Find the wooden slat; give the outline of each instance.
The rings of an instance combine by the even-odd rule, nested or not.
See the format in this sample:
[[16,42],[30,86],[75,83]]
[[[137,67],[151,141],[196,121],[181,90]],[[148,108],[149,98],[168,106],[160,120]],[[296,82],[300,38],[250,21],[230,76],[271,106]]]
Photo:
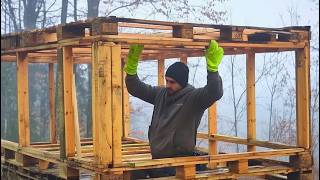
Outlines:
[[[247,92],[247,139],[251,140],[255,140],[256,138],[256,105],[255,98],[256,100],[255,93],[255,56],[254,52],[251,52],[247,54],[246,65],[246,72]],[[249,145],[247,148],[248,151],[255,151],[256,147]]]
[[[210,136],[217,133],[217,110],[216,112],[217,107],[217,103],[214,103],[213,105],[208,108],[208,132],[209,136]],[[209,155],[217,155],[218,153],[217,145],[217,141],[213,139],[209,139]],[[209,161],[209,165],[208,163],[209,168],[216,168],[217,164],[213,162]]]
[[196,172],[195,165],[186,165],[184,166],[180,166],[176,167],[176,177],[182,179],[194,179],[196,174]]
[[163,58],[159,58],[157,62],[158,62],[158,86],[163,86],[165,85],[165,81],[164,83],[165,79],[164,75],[165,63],[165,59]]
[[78,115],[78,111],[77,94],[75,80],[75,74],[73,74],[72,83],[72,100],[74,120],[74,130],[75,144],[77,155],[77,156],[81,157],[81,150],[80,135],[79,120]]
[[66,157],[71,157],[75,155],[75,140],[74,133],[75,129],[74,122],[74,113],[72,101],[72,85],[73,73],[72,52],[72,47],[63,47],[63,86],[64,108],[64,113],[65,133],[66,153]]
[[96,160],[98,164],[103,164],[103,165],[112,163],[112,115],[112,99],[109,97],[112,97],[111,80],[111,66],[112,68],[111,59],[112,59],[110,46],[99,41],[93,43],[92,48],[93,61],[92,66],[92,114],[93,130],[92,128],[93,135],[94,155]]
[[22,53],[17,53],[17,100],[18,122],[18,126],[19,144],[22,146],[29,146],[30,144],[30,130],[29,109],[29,99],[28,78],[28,61],[25,59],[27,55],[28,54],[20,52]]
[[123,82],[122,78],[123,70],[122,72],[121,51],[121,46],[119,45],[113,45],[115,46],[110,46],[112,57],[111,56],[112,66],[112,134],[112,142],[113,140],[112,147],[112,152],[113,166],[117,166],[121,165],[122,161],[121,152],[122,136],[123,108],[122,110],[123,104],[123,98],[122,94],[123,90]]
[[[122,75],[123,77],[123,86],[122,90],[123,96],[123,115],[123,137],[129,137],[131,128],[130,115],[131,110],[129,100],[129,93],[128,93],[125,81],[126,72],[124,70]],[[122,66],[124,66],[124,63],[122,63]],[[123,70],[123,67],[122,68]]]
[[56,125],[55,108],[55,90],[54,73],[54,64],[50,63],[49,66],[49,97],[50,115],[50,142],[53,143],[57,143],[56,132]]
[[295,55],[296,61],[296,112],[297,144],[298,146],[308,149],[311,147],[311,130],[310,125],[311,127],[310,116],[310,44],[306,43],[305,49],[296,50],[296,57]]

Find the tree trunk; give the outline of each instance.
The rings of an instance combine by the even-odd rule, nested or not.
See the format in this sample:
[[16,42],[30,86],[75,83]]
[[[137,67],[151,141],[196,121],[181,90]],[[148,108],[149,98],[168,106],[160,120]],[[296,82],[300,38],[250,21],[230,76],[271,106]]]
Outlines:
[[74,21],[77,21],[77,0],[74,0],[74,10],[73,8],[74,12],[73,14],[74,16]]
[[68,0],[62,0],[62,4],[61,17],[61,24],[65,24],[67,20],[67,16],[68,6]]
[[87,18],[93,18],[98,17],[99,11],[99,6],[100,0],[87,0],[88,10]]

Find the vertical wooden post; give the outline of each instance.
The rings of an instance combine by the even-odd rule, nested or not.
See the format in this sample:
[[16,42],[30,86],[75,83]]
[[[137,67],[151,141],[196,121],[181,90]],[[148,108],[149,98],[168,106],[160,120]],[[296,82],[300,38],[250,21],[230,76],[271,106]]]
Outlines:
[[19,145],[24,146],[29,146],[30,144],[30,130],[29,111],[29,100],[28,79],[28,62],[26,58],[27,54],[23,52],[18,52],[17,55],[17,99],[18,119]]
[[65,159],[66,158],[65,133],[64,106],[64,98],[63,93],[64,95],[63,88],[63,52],[62,48],[58,48],[57,51],[57,63],[56,90],[57,94],[56,103],[56,113],[57,111],[56,117],[58,121],[59,133],[60,153],[60,157],[61,159]]
[[122,151],[122,141],[122,129],[123,113],[122,92],[122,88],[123,82],[122,78],[123,70],[122,72],[121,51],[121,46],[119,45],[114,45],[114,46],[107,47],[111,49],[112,58],[111,56],[112,68],[112,134],[113,132],[112,138],[113,142],[112,147],[112,153],[113,165],[114,167],[122,164],[122,155],[121,157]]
[[123,71],[122,75],[123,77],[123,86],[122,90],[123,96],[123,137],[129,137],[131,127],[130,118],[130,109],[129,94],[127,90],[127,88],[125,82],[126,73]]
[[[246,72],[247,92],[247,139],[251,140],[255,140],[256,138],[256,110],[255,91],[255,53],[253,52],[249,52],[248,54],[247,52],[246,65]],[[257,147],[250,145],[247,146],[247,151],[255,151]]]
[[111,72],[111,50],[110,45],[104,43],[100,41],[93,43],[92,48],[92,117],[93,127],[92,131],[93,135],[93,146],[94,156],[97,163],[105,165],[112,163],[112,139],[112,105]]
[[74,124],[75,129],[74,127],[75,144],[77,155],[77,157],[81,157],[82,155],[81,151],[80,132],[79,122],[78,113],[78,107],[76,89],[75,79],[75,75],[73,73],[72,86],[72,102],[73,106]]
[[[217,106],[216,104],[218,103],[214,103],[211,107],[208,108],[208,126],[209,144],[209,155],[216,155],[218,154],[217,145],[217,141],[215,140],[211,140],[210,136],[217,133],[217,114],[216,112]],[[211,169],[213,169],[217,167],[217,163],[216,163],[209,161],[208,167]]]
[[305,49],[299,49],[295,51],[296,55],[296,111],[296,116],[297,136],[297,146],[309,149],[311,148],[311,139],[310,106],[310,44],[306,43]]
[[50,115],[50,142],[53,143],[57,143],[56,132],[56,125],[55,108],[55,89],[54,84],[55,86],[54,77],[54,65],[55,64],[51,63],[49,65],[49,97]]
[[160,58],[159,60],[158,58],[158,86],[163,86],[165,85],[164,80],[165,76],[164,78],[164,71],[165,67],[164,63],[165,65],[165,60],[164,58]]
[[75,155],[75,141],[74,132],[75,128],[74,123],[74,119],[72,99],[72,88],[73,70],[72,51],[72,47],[63,47],[63,86],[64,108],[64,113],[65,133],[66,153],[66,157],[71,157]]
[[183,165],[185,166],[180,166],[176,167],[176,177],[180,179],[194,179],[196,174],[196,170],[195,165]]

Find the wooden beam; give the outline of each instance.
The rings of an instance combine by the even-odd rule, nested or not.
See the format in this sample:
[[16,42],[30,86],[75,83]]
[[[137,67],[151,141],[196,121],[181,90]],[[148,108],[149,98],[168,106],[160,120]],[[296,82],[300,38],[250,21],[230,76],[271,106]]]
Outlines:
[[75,156],[75,140],[74,133],[75,129],[74,122],[74,112],[72,102],[72,86],[73,72],[72,51],[72,47],[65,46],[67,47],[63,47],[63,85],[64,107],[64,115],[65,131],[66,153],[66,157],[71,157]]
[[230,172],[241,174],[249,172],[248,171],[248,160],[246,159],[243,160],[235,161],[228,162],[227,164],[228,168],[229,166]]
[[196,169],[194,164],[190,165],[180,166],[176,167],[176,177],[180,179],[194,179],[196,174]]
[[[122,74],[123,82],[123,86],[122,90],[123,96],[123,136],[124,138],[129,137],[131,127],[130,116],[130,109],[129,94],[127,90],[126,84],[125,81],[126,72],[124,70]],[[123,63],[122,66],[122,70],[124,66],[124,64]]]
[[82,156],[81,151],[80,134],[79,122],[78,113],[77,93],[76,88],[75,80],[75,76],[73,73],[72,84],[72,100],[74,120],[74,130],[75,144],[76,148],[77,156],[80,157]]
[[59,177],[63,178],[64,179],[79,179],[80,174],[78,169],[76,169],[69,167],[64,163],[60,163],[58,164],[59,170]]
[[112,153],[113,165],[114,167],[123,165],[122,164],[121,150],[122,138],[122,132],[123,112],[123,108],[122,110],[123,104],[123,97],[122,93],[123,85],[122,75],[123,73],[122,69],[121,54],[121,45],[115,45],[110,47],[112,56],[111,57],[112,65],[111,69],[112,73],[112,124]]
[[311,133],[310,110],[310,44],[306,42],[304,49],[295,50],[296,56],[295,55],[296,61],[296,116],[297,136],[297,145],[304,148],[309,149],[311,148]]
[[49,65],[49,97],[50,115],[50,142],[53,143],[57,143],[56,132],[56,124],[55,107],[55,90],[54,73],[54,65],[55,64],[51,63]]
[[[247,92],[247,139],[251,140],[255,140],[256,138],[256,115],[255,88],[255,52],[251,52],[247,54],[246,65],[246,72]],[[255,146],[248,145],[247,147],[247,151],[254,151],[256,150]]]
[[66,158],[66,154],[65,129],[64,109],[64,100],[63,77],[63,52],[62,48],[58,48],[57,51],[57,63],[56,90],[57,97],[56,101],[57,105],[56,107],[58,124],[59,133],[60,153],[60,157],[61,159],[65,159]]
[[17,99],[18,121],[18,126],[19,144],[22,146],[29,146],[30,144],[30,130],[29,109],[29,98],[28,77],[28,61],[24,58],[26,58],[27,54],[22,52],[16,54],[17,58]]
[[112,118],[112,101],[111,96],[112,98],[111,71],[112,66],[111,61],[112,58],[110,44],[106,44],[100,41],[98,41],[93,43],[92,48],[92,87],[92,105],[93,139],[94,157],[98,164],[106,165],[107,164],[111,164],[113,160],[112,157]]
[[[209,136],[210,136],[217,133],[217,111],[216,113],[217,106],[215,102],[213,105],[209,107],[208,112],[208,132]],[[217,155],[218,153],[217,145],[217,141],[213,139],[209,139],[209,155]],[[208,167],[212,169],[213,169],[217,167],[217,164],[213,162],[209,161]]]
[[165,84],[164,70],[165,68],[165,59],[163,58],[159,58],[157,62],[158,62],[158,86],[164,86]]

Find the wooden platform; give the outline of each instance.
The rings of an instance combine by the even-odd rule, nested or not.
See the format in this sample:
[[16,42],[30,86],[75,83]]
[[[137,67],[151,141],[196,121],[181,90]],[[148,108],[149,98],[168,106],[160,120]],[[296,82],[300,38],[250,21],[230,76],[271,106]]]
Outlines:
[[[285,157],[296,156],[305,152],[302,148],[298,148],[270,150],[255,152],[250,152],[226,154],[185,157],[158,159],[152,159],[151,157],[149,144],[146,142],[129,139],[122,141],[122,164],[117,167],[103,167],[95,163],[93,155],[92,139],[83,139],[81,142],[82,157],[73,157],[66,160],[60,160],[59,149],[59,144],[41,143],[32,144],[30,147],[20,147],[17,143],[1,140],[2,160],[2,164],[8,166],[13,166],[24,167],[26,171],[30,171],[45,174],[49,174],[64,178],[60,173],[59,165],[63,164],[78,170],[86,170],[87,174],[82,177],[88,177],[92,174],[98,173],[117,174],[117,172],[128,172],[135,170],[168,167],[178,167],[189,165],[193,166],[197,164],[208,164],[210,160],[219,164],[217,168],[210,170],[196,172],[195,179],[232,179],[240,177],[255,176],[266,176],[276,174],[286,175],[296,171],[295,167],[292,167],[288,162],[284,162],[272,160],[267,160],[273,157]],[[17,160],[17,154],[23,154],[29,159],[25,162]],[[252,159],[260,165],[247,166]],[[244,162],[244,165],[239,165],[238,162]],[[308,172],[310,169],[305,168],[304,171]],[[179,179],[176,177],[170,177],[172,179]],[[165,177],[160,179],[168,179],[169,177]]]

